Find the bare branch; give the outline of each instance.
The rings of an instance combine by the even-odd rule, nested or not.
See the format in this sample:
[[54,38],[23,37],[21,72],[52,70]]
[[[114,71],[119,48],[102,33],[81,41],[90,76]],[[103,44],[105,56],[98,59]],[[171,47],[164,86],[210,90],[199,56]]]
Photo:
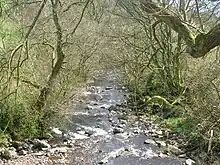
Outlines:
[[196,58],[205,56],[209,51],[216,47],[220,45],[220,24],[218,24],[214,27],[207,33],[202,33],[196,36],[192,33],[188,27],[179,17],[168,11],[168,10],[157,6],[153,1],[149,0],[140,0],[141,4],[143,10],[149,14],[151,14],[155,17],[162,22],[166,24],[172,29],[178,33],[185,41],[187,45],[188,51],[190,55]]
[[34,19],[29,29],[28,30],[28,31],[25,36],[24,39],[25,40],[28,38],[36,23],[40,16],[45,5],[47,1],[48,0],[42,0],[40,7],[37,14]]
[[203,24],[202,20],[200,16],[199,7],[198,0],[195,0],[196,4],[197,15],[199,20],[201,30],[204,31]]
[[89,3],[93,0],[87,0],[87,1],[83,9],[80,17],[79,20],[75,26],[72,32],[71,31],[71,35],[73,35],[78,27],[82,21],[83,17],[87,7],[88,7]]

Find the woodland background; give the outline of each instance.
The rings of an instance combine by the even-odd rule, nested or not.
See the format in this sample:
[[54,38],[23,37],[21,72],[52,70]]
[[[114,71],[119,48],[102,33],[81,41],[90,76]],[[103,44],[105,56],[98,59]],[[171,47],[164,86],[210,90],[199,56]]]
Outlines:
[[73,91],[82,86],[101,70],[117,70],[122,76],[121,81],[126,85],[130,92],[130,102],[137,113],[144,113],[159,116],[161,122],[169,128],[188,138],[198,148],[211,152],[219,149],[220,139],[220,58],[219,48],[220,40],[220,2],[204,0],[159,0],[155,1],[147,0],[136,1],[132,0],[44,0],[0,0],[0,7],[0,119],[0,142],[3,143],[6,138],[21,139],[46,136],[50,125],[57,122],[57,118],[65,117],[65,108],[62,101],[69,99]]

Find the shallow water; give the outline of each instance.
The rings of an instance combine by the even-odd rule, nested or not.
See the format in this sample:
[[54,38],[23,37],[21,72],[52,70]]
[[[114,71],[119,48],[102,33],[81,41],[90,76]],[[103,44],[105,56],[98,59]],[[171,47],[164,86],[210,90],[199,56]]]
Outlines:
[[180,165],[181,161],[175,158],[170,157],[162,158],[159,156],[160,150],[156,145],[150,144],[145,144],[144,141],[149,137],[143,133],[147,129],[142,126],[140,128],[141,122],[135,121],[123,121],[118,118],[124,115],[122,112],[111,110],[112,106],[123,104],[125,91],[119,88],[119,84],[114,73],[110,73],[97,77],[94,83],[93,91],[85,93],[88,99],[87,103],[80,103],[75,109],[72,118],[71,130],[74,134],[75,139],[76,139],[74,152],[72,156],[72,164],[79,165],[95,165],[99,164],[114,165]]

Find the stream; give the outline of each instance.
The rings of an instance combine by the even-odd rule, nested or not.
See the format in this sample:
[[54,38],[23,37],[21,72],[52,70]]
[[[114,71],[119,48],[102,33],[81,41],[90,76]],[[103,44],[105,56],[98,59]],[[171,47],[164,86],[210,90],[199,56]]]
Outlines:
[[73,152],[70,158],[73,165],[96,165],[100,164],[111,165],[172,165],[191,164],[186,162],[186,158],[178,158],[163,151],[160,146],[165,147],[165,142],[160,140],[156,141],[154,137],[159,138],[163,138],[163,133],[157,125],[155,125],[150,121],[147,122],[139,119],[126,107],[126,102],[125,98],[126,90],[118,81],[114,73],[107,73],[95,78],[94,83],[89,88],[85,94],[86,96],[86,100],[82,102],[75,107],[69,134],[74,138],[75,142],[73,148]]

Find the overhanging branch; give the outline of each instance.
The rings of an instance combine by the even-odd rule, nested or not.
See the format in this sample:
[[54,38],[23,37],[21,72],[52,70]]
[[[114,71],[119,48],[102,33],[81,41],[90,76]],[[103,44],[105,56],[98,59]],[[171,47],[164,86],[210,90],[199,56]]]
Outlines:
[[218,24],[207,33],[202,33],[196,36],[193,35],[193,34],[185,23],[177,16],[172,13],[168,10],[164,8],[158,6],[151,0],[138,0],[140,1],[142,10],[149,14],[151,14],[160,21],[166,24],[172,29],[178,33],[184,40],[185,41],[190,55],[196,58],[205,56],[209,51],[216,47],[220,45],[220,24]]

